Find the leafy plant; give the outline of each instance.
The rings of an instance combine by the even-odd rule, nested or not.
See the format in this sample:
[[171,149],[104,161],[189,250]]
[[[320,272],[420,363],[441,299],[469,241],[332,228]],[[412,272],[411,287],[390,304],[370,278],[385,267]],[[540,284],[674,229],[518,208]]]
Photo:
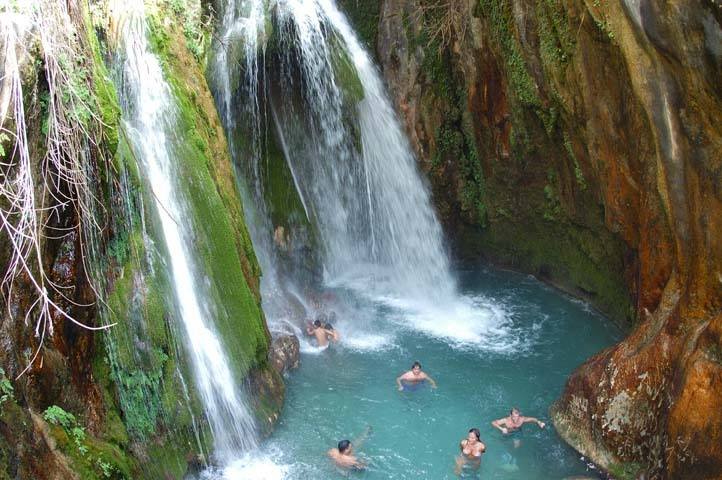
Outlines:
[[14,390],[12,385],[5,375],[4,369],[0,368],[0,412],[3,405],[6,401],[14,399]]
[[76,423],[76,419],[74,415],[66,411],[57,405],[52,406],[47,408],[43,414],[44,420],[54,425],[58,425],[66,429],[72,428]]

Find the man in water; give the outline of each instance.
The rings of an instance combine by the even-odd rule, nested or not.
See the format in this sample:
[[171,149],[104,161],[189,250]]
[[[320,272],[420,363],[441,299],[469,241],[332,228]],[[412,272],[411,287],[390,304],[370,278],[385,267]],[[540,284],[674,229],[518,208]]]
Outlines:
[[[366,466],[365,463],[359,460],[355,455],[352,442],[348,440],[343,440],[338,443],[337,448],[334,448],[328,451],[328,455],[334,462],[336,466],[347,469],[363,470]],[[371,426],[367,426],[366,428],[358,438],[354,440],[354,444],[360,447],[362,443],[366,440],[371,433],[372,429]]]
[[[519,410],[515,407],[510,410],[510,416],[491,421],[492,426],[498,429],[505,435],[520,431],[521,427],[526,423],[536,423],[542,430],[545,426],[545,423],[540,421],[536,418],[522,416]],[[519,447],[521,443],[520,440],[515,438],[514,441],[514,446]]]
[[310,336],[315,337],[318,347],[324,347],[328,345],[328,335],[322,325],[321,320],[317,319],[312,324],[308,324],[306,328],[306,333]]
[[399,391],[403,391],[405,389],[413,389],[425,381],[430,383],[432,388],[437,388],[436,382],[429,376],[421,370],[421,364],[417,361],[413,363],[411,370],[404,373],[397,378],[396,381]]
[[333,325],[330,323],[326,323],[323,328],[327,332],[328,336],[328,339],[332,342],[336,343],[339,341],[340,337],[338,331],[334,329]]
[[337,341],[339,337],[333,328],[328,329],[328,324],[324,325],[320,319],[316,319],[312,324],[308,324],[306,328],[306,333],[310,336],[316,337],[318,347],[323,347],[327,346],[330,340]]
[[328,451],[328,455],[338,467],[349,469],[362,469],[366,466],[356,458],[354,453],[352,443],[348,440],[341,440],[338,444],[337,448],[334,448]]

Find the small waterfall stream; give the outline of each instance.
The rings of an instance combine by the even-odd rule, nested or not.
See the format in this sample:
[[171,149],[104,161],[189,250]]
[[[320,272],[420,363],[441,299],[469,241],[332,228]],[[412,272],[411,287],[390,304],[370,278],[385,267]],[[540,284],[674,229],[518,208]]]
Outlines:
[[119,87],[125,128],[129,133],[148,189],[154,200],[168,256],[167,260],[171,273],[175,298],[185,332],[187,348],[198,388],[213,436],[215,455],[222,461],[258,446],[253,417],[240,392],[239,385],[235,380],[221,340],[214,329],[211,300],[205,297],[202,283],[198,282],[201,267],[194,258],[185,195],[178,179],[175,162],[179,157],[175,149],[178,141],[174,136],[177,114],[170,88],[164,79],[161,65],[149,48],[142,0],[124,0],[113,3],[114,22],[118,25],[119,47],[116,67],[119,72]]

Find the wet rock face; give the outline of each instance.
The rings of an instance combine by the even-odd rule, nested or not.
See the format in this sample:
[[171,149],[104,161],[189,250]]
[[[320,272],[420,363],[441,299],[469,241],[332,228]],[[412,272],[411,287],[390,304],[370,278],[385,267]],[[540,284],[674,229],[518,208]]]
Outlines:
[[274,338],[271,344],[269,355],[269,360],[273,369],[282,374],[290,370],[298,368],[300,363],[300,343],[297,336],[290,334],[283,334]]
[[[648,478],[722,478],[722,421],[720,417],[722,370],[722,129],[722,11],[717,2],[594,1],[532,0],[463,0],[439,3],[440,9],[416,0],[381,0],[377,52],[390,90],[423,169],[429,177],[436,207],[458,255],[467,258],[481,257],[533,273],[587,299],[634,331],[625,341],[595,356],[574,372],[553,411],[556,427],[570,444],[622,478],[646,471]],[[432,35],[443,24],[451,34],[445,39]]]

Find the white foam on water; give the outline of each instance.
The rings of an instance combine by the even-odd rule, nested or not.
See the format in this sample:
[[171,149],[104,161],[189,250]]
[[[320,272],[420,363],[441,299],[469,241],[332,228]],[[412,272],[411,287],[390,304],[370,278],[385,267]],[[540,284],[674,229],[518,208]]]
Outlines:
[[372,352],[383,351],[395,348],[398,346],[393,342],[395,336],[370,333],[366,333],[361,331],[357,331],[350,334],[343,339],[342,339],[344,347],[346,347],[352,350],[364,352]]
[[211,468],[204,471],[201,475],[201,480],[283,480],[291,478],[290,475],[291,466],[277,463],[268,455],[250,454],[232,461],[221,468]]

